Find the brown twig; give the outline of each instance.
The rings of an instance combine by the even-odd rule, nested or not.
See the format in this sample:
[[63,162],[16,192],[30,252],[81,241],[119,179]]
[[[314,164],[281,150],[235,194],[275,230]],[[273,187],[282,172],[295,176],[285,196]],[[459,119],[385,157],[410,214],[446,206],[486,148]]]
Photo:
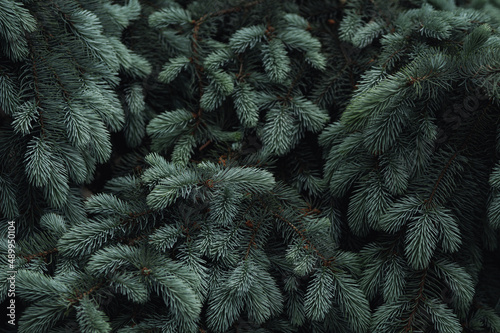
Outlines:
[[412,329],[413,322],[421,302],[425,300],[424,291],[425,284],[427,276],[427,272],[428,270],[427,268],[423,270],[423,272],[419,286],[419,290],[418,290],[416,298],[414,299],[415,303],[415,304],[412,311],[409,316],[408,321],[404,329],[405,332],[410,332]]
[[305,230],[301,230],[294,225],[294,224],[284,217],[278,213],[273,211],[273,216],[286,223],[292,230],[298,234],[305,243],[304,248],[307,250],[312,250],[319,257],[322,262],[323,266],[327,266],[331,267],[331,265],[334,261],[334,258],[328,258],[328,259],[317,249],[307,237],[305,234]]
[[39,257],[45,257],[50,254],[58,252],[58,250],[57,248],[53,248],[53,249],[45,251],[40,252],[35,254],[27,255],[29,256],[24,256],[22,257],[28,261],[28,263],[33,259]]
[[76,292],[76,298],[72,298],[66,299],[72,304],[70,305],[75,306],[80,300],[89,295],[100,288],[104,285],[104,282],[99,282],[99,283],[90,288],[89,290],[83,293],[81,293],[77,290],[75,290]]
[[[205,71],[199,60],[198,43],[200,41],[199,34],[201,26],[205,21],[209,18],[215,17],[241,11],[248,8],[257,5],[265,0],[257,0],[235,7],[217,11],[210,13],[205,14],[197,20],[193,20],[190,22],[194,25],[192,37],[192,45],[193,57],[189,60],[194,64],[195,68],[195,72],[198,80],[199,98],[200,102],[203,95],[203,88],[202,73]],[[195,128],[199,126],[201,120],[200,119],[203,111],[200,104],[195,118],[197,122]]]

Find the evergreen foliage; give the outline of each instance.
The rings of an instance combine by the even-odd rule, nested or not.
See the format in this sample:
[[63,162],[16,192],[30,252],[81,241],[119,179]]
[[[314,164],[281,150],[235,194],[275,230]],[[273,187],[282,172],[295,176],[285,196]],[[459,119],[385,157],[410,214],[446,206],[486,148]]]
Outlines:
[[[498,234],[500,223],[500,126],[500,7],[497,1],[412,0],[396,2],[377,0],[218,1],[158,0],[49,0],[6,0],[0,2],[0,217],[1,241],[0,300],[8,305],[8,270],[16,270],[16,326],[21,333],[55,332],[203,332],[226,333],[249,332],[383,332],[500,332]],[[16,221],[16,255],[13,260],[7,254],[9,221]]]

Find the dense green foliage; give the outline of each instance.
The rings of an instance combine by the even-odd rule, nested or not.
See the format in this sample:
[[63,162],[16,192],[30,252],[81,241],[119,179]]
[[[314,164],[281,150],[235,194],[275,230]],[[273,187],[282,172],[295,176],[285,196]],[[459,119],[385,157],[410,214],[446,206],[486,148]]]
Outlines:
[[[498,239],[500,224],[500,29],[500,4],[496,1],[288,0],[222,1],[126,0],[5,0],[0,2],[0,245],[0,301],[10,304],[8,270],[15,270],[16,328],[25,333],[50,332],[193,332],[379,332],[500,332],[500,274]],[[8,256],[9,221],[16,222],[15,260]]]

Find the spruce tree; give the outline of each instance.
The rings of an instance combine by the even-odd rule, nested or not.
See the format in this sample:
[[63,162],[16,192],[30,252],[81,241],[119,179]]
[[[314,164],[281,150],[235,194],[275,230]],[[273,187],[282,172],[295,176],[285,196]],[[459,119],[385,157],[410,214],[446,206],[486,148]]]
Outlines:
[[[232,0],[211,1],[7,0],[0,3],[0,150],[1,300],[6,307],[11,303],[9,271],[15,271],[16,319],[7,332],[217,332],[381,332],[500,332],[498,242],[500,219],[499,113],[500,109],[500,7],[496,1],[434,1]],[[8,234],[14,225],[16,232],[14,253]]]

